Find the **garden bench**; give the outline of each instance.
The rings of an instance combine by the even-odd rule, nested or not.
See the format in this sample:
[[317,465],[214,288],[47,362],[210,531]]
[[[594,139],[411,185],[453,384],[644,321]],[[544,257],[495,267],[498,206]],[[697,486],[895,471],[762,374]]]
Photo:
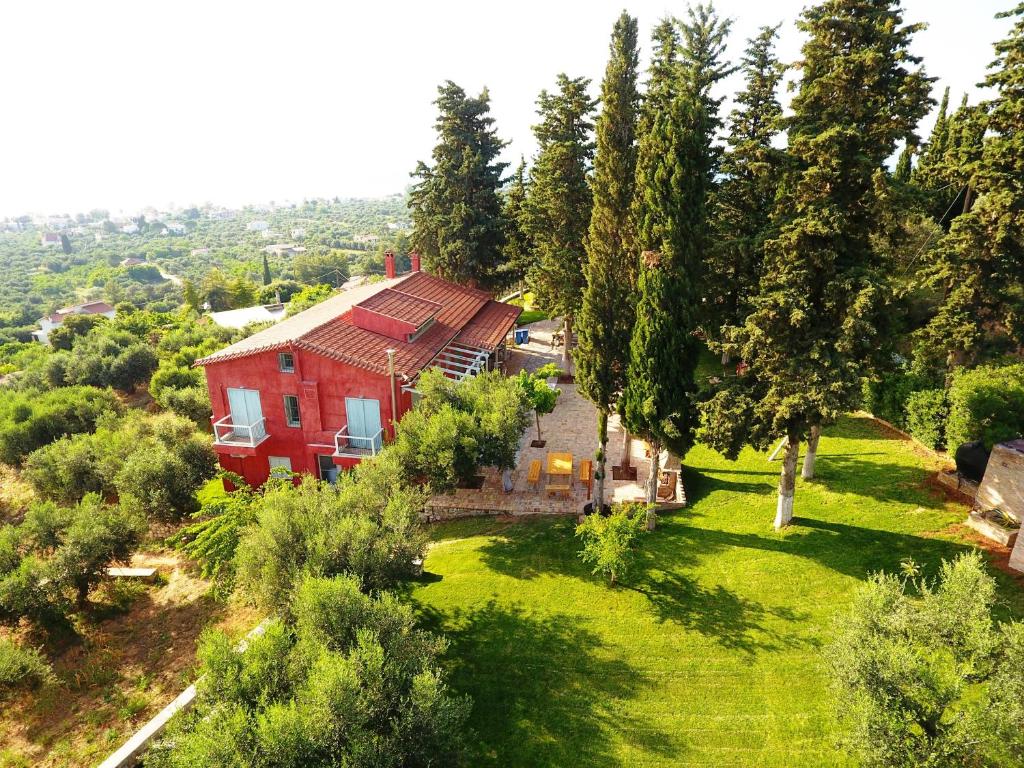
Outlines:
[[563,493],[568,496],[571,492],[571,486],[568,479],[559,478],[557,481],[549,481],[546,486],[546,490],[549,494],[554,493]]
[[541,462],[538,458],[530,462],[527,477],[527,483],[536,487],[539,482],[542,466]]
[[156,568],[151,568],[107,567],[107,573],[108,577],[115,578],[123,578],[136,579],[144,581],[153,581],[156,577]]

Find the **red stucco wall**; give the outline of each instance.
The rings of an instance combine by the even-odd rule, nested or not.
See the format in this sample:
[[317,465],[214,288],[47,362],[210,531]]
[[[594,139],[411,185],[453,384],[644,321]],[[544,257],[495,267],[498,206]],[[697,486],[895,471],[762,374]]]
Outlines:
[[[334,435],[345,423],[345,397],[377,399],[380,403],[382,425],[389,440],[393,437],[390,385],[388,377],[326,358],[300,349],[291,349],[295,362],[295,373],[279,372],[278,350],[211,364],[205,367],[214,421],[229,414],[227,388],[258,389],[268,438],[253,449],[237,449],[216,445],[222,467],[243,476],[253,486],[261,485],[269,476],[268,456],[289,457],[293,472],[318,475],[316,455],[334,453]],[[300,403],[301,427],[287,427],[283,399],[285,395],[297,395]],[[402,393],[400,380],[395,384],[399,400],[398,418],[411,407],[411,397]],[[336,459],[338,466],[350,467],[359,462],[354,458]]]

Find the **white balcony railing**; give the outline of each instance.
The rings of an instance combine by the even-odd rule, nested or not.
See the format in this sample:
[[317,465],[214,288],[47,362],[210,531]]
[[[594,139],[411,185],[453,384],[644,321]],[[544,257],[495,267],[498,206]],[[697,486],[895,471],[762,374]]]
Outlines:
[[266,428],[266,418],[261,418],[251,424],[237,424],[232,421],[232,417],[229,415],[213,422],[213,429],[216,444],[235,446],[255,447],[267,437]]
[[383,429],[378,430],[373,436],[353,436],[348,434],[348,426],[344,425],[335,435],[336,456],[352,456],[359,457],[376,455],[382,446],[383,436]]

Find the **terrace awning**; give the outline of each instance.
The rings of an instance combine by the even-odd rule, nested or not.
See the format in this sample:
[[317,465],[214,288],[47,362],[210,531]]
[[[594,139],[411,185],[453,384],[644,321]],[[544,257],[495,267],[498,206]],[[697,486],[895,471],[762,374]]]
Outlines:
[[[486,367],[490,351],[484,348],[470,345],[460,342],[452,341],[441,350],[424,369],[436,369],[441,371],[446,377],[459,382],[476,375]],[[419,376],[414,380],[401,388],[407,392],[417,392],[415,386]]]

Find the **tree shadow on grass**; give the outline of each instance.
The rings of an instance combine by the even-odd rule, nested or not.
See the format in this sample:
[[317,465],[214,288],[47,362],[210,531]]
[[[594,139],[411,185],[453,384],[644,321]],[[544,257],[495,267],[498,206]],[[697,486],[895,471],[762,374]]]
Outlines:
[[758,652],[801,648],[810,645],[818,645],[815,641],[800,638],[793,634],[781,632],[766,625],[766,620],[775,619],[793,622],[807,620],[808,615],[783,606],[766,606],[761,602],[741,596],[721,585],[708,588],[681,574],[669,572],[653,576],[633,589],[646,596],[660,621],[673,623],[712,639],[723,648],[753,655]]
[[938,489],[930,484],[936,472],[924,467],[868,460],[861,457],[871,454],[822,454],[815,465],[815,478],[810,482],[821,485],[833,491],[871,498],[884,502],[902,502],[937,508],[941,507],[946,496]]
[[476,748],[470,764],[477,766],[620,766],[611,735],[615,734],[652,758],[677,758],[686,748],[679,738],[653,730],[650,724],[625,714],[620,703],[650,684],[642,672],[606,653],[600,637],[579,624],[579,618],[563,614],[532,614],[519,605],[501,605],[492,600],[481,607],[444,614],[427,607],[420,611],[425,625],[449,638],[450,683],[453,689],[473,697],[471,723]]
[[785,536],[741,533],[681,525],[676,527],[679,537],[686,543],[677,546],[690,547],[703,554],[719,552],[730,548],[751,549],[785,554],[814,561],[832,570],[862,580],[877,571],[898,572],[902,560],[912,558],[923,567],[928,576],[937,571],[942,560],[950,560],[963,553],[974,550],[971,546],[946,539],[926,537],[871,528],[797,517]]
[[575,576],[585,579],[589,577],[589,569],[576,557],[579,546],[574,534],[576,522],[574,518],[560,518],[555,520],[538,522],[524,521],[510,525],[494,535],[480,550],[483,562],[486,567],[498,573],[520,579],[532,579],[546,573]]

